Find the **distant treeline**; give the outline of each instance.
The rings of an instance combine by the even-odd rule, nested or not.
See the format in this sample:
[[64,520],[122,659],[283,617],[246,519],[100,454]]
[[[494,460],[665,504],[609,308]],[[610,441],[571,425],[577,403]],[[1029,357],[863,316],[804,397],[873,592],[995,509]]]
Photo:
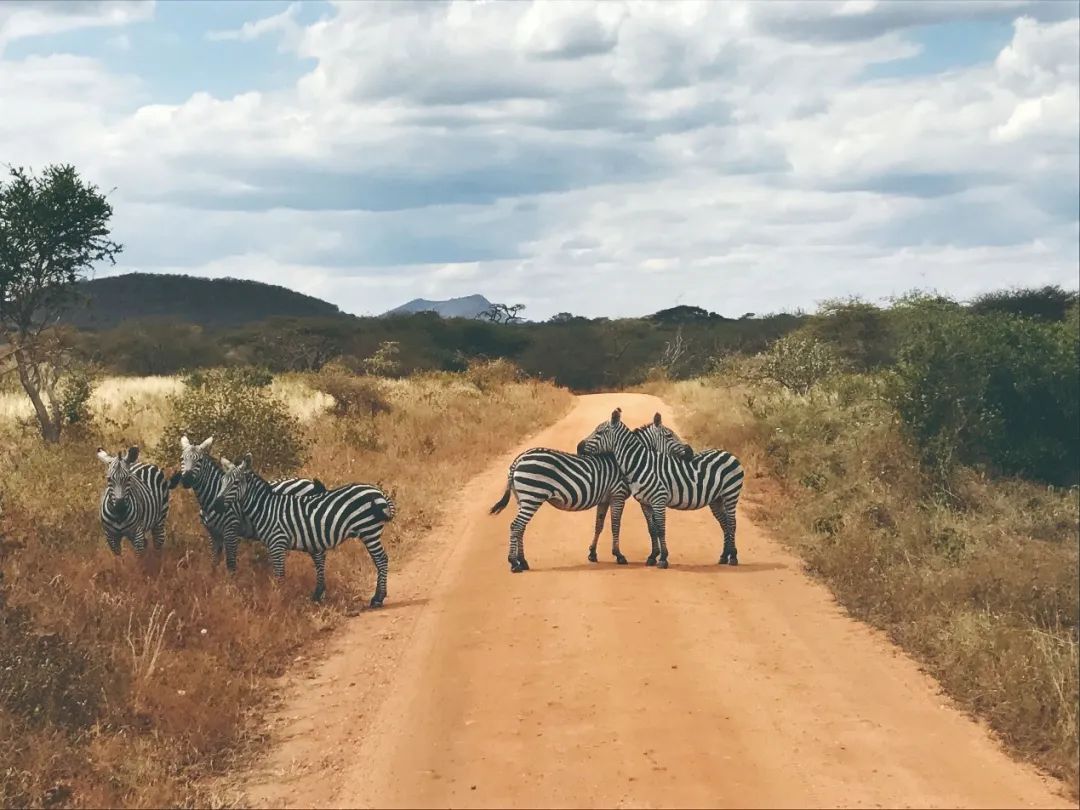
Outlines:
[[661,367],[670,377],[691,377],[706,371],[712,358],[734,352],[754,353],[798,326],[804,317],[786,314],[730,320],[693,307],[678,307],[643,319],[587,319],[565,315],[547,322],[506,325],[466,319],[444,319],[433,313],[374,318],[275,318],[231,328],[209,328],[174,319],[129,320],[116,328],[79,334],[77,343],[86,357],[109,371],[124,374],[171,374],[188,368],[249,363],[275,371],[316,371],[333,359],[360,370],[362,359],[373,356],[386,341],[398,343],[394,373],[404,376],[419,371],[465,369],[471,359],[509,359],[531,376],[549,379],[572,389],[585,391],[636,384]]
[[[898,333],[891,311],[864,303],[829,302],[816,315],[778,314],[728,319],[697,307],[679,306],[641,319],[587,319],[563,313],[546,322],[505,325],[467,319],[444,319],[433,313],[374,318],[274,318],[230,328],[205,327],[176,319],[129,320],[112,329],[79,333],[76,343],[86,359],[115,374],[171,374],[191,368],[226,365],[260,365],[272,371],[316,371],[333,359],[361,371],[363,359],[372,357],[386,341],[397,343],[393,373],[404,376],[420,371],[463,369],[475,358],[509,359],[531,376],[549,379],[579,392],[633,386],[658,373],[674,379],[692,378],[712,369],[717,358],[758,353],[780,337],[804,326],[830,342],[858,368],[871,368],[892,362]],[[1061,321],[1076,302],[1076,292],[1048,288],[990,293],[965,306],[951,305],[975,315],[1008,315],[1048,322]]]

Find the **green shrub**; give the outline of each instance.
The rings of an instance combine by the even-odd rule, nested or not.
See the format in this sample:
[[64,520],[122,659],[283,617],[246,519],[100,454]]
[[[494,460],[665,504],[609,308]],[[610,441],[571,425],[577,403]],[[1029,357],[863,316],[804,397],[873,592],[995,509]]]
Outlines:
[[179,453],[179,437],[185,433],[198,441],[213,435],[215,450],[227,457],[238,458],[249,451],[255,455],[260,473],[271,476],[289,473],[302,465],[306,458],[307,444],[299,421],[290,414],[285,404],[270,392],[265,374],[248,370],[229,369],[205,371],[187,376],[185,391],[168,399],[172,412],[164,430],[159,448],[159,456],[175,459]]
[[60,383],[59,398],[60,411],[64,424],[71,425],[79,424],[86,425],[92,421],[93,415],[90,409],[89,404],[95,383],[94,376],[87,368],[76,368],[69,372]]
[[398,358],[400,349],[399,341],[382,341],[376,351],[370,356],[361,361],[362,366],[367,373],[376,376],[392,376],[400,371],[400,362]]
[[805,329],[806,334],[829,344],[846,365],[856,371],[868,371],[890,364],[895,358],[895,334],[890,322],[889,313],[872,304],[855,298],[824,301]]
[[981,465],[1000,473],[1067,485],[1077,482],[1080,459],[1080,381],[1078,375],[1080,348],[1072,322],[1045,322],[999,314],[983,316],[937,310],[913,325],[901,344],[888,395],[930,466],[946,478],[957,464]]
[[792,392],[805,395],[813,388],[841,371],[844,365],[833,348],[824,342],[810,336],[796,333],[777,339],[764,354],[757,371],[761,378],[775,383]]

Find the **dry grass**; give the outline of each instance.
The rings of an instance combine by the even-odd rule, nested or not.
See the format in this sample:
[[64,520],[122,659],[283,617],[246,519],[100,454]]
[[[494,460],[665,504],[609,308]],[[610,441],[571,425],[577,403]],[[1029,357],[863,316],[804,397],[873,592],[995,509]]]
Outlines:
[[1020,481],[992,480],[966,470],[953,479],[950,504],[932,495],[912,449],[900,433],[891,412],[873,398],[819,393],[809,397],[781,396],[758,389],[724,387],[706,379],[665,385],[655,391],[678,405],[688,440],[703,446],[722,447],[739,455],[751,477],[746,490],[749,504],[774,532],[802,554],[811,572],[825,580],[852,614],[886,630],[896,642],[914,654],[963,706],[986,719],[1011,749],[1067,781],[1075,795],[1078,781],[1078,624],[1080,620],[1080,509],[1076,491],[1055,490]]
[[[275,588],[261,548],[245,543],[236,576],[212,568],[193,496],[182,489],[173,492],[165,551],[138,562],[127,542],[120,560],[107,551],[96,513],[104,470],[92,451],[101,442],[135,441],[152,448],[168,416],[161,407],[177,382],[114,380],[95,396],[97,427],[91,436],[72,432],[59,447],[46,448],[10,417],[0,419],[0,694],[0,806],[204,806],[222,801],[201,787],[228,770],[240,746],[252,744],[252,717],[267,697],[268,679],[279,675],[324,632],[366,604],[373,588],[373,568],[360,544],[348,544],[328,556],[328,599],[318,608],[308,601],[314,577],[310,560],[290,554],[285,583]],[[559,417],[571,403],[567,392],[537,383],[508,384],[481,391],[461,378],[441,377],[383,383],[394,409],[370,418],[320,418],[307,423],[314,454],[302,473],[320,476],[329,486],[350,481],[379,482],[395,495],[400,511],[384,537],[391,557],[390,602],[394,601],[394,577],[412,542],[433,525],[445,500],[456,490],[446,482],[468,478],[526,434]],[[323,413],[330,400],[309,390],[298,377],[274,383],[296,413]],[[179,448],[175,458],[150,459],[171,468],[178,464]],[[127,402],[139,413],[136,419],[125,411]]]

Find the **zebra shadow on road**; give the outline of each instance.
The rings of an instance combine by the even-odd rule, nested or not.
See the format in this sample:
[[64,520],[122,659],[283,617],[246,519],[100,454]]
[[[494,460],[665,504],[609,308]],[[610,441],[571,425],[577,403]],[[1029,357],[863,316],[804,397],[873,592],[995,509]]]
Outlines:
[[[753,562],[741,563],[737,566],[721,565],[717,563],[705,564],[683,564],[671,561],[669,568],[662,572],[657,568],[658,576],[675,573],[706,574],[721,576],[726,575],[737,575],[741,573],[757,573],[790,569],[788,565],[782,563],[766,562]],[[586,571],[591,570],[639,569],[648,568],[643,561],[622,566],[613,562],[583,563],[546,567],[537,566],[530,569],[529,573]]]

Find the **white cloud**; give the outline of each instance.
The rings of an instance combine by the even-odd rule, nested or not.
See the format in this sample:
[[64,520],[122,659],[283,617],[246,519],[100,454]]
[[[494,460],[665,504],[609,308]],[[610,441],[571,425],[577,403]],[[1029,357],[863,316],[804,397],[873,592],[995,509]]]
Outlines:
[[53,2],[41,2],[37,0],[6,0],[0,7],[0,56],[7,44],[18,39],[50,35],[90,27],[120,27],[136,22],[151,19],[154,12],[154,0],[57,0]]
[[246,42],[270,35],[281,34],[280,48],[286,49],[295,47],[303,30],[295,18],[300,8],[297,3],[293,3],[280,13],[253,21],[245,22],[239,29],[221,30],[212,30],[205,35],[208,41],[235,41]]
[[[295,9],[209,36],[243,52],[243,42],[270,35],[316,66],[292,87],[221,98],[198,91],[183,103],[125,106],[141,87],[90,60],[59,56],[2,62],[0,107],[22,111],[20,119],[0,118],[0,151],[26,163],[73,160],[101,185],[118,185],[116,208],[126,267],[262,278],[326,298],[351,311],[378,312],[411,297],[472,294],[527,303],[533,318],[569,308],[589,315],[643,313],[684,300],[730,314],[802,306],[842,292],[881,296],[924,285],[964,295],[1000,285],[1052,281],[1076,285],[1080,27],[1044,4],[960,3],[449,3],[338,3],[333,17],[302,26]],[[912,25],[1016,15],[1014,35],[994,61],[937,74],[869,80],[864,72],[873,63],[917,56],[920,47],[904,33]]]

